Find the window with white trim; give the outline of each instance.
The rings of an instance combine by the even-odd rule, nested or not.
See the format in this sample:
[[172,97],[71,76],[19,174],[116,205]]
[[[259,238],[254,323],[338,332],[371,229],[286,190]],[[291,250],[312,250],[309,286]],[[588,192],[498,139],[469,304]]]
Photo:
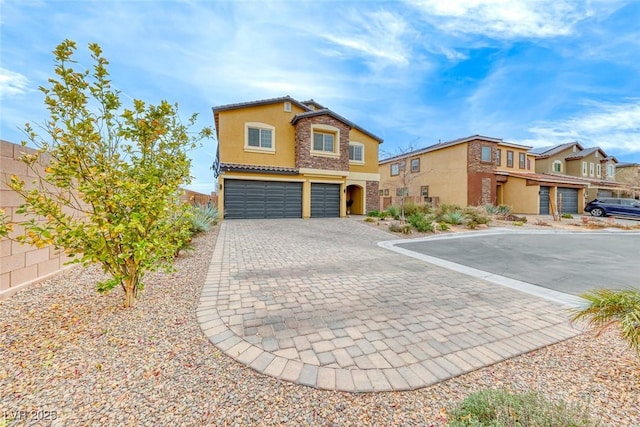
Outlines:
[[582,176],[587,176],[587,162],[584,162],[583,160],[582,165]]
[[596,175],[599,179],[601,177],[602,173],[602,168],[601,164],[596,164]]
[[614,180],[615,178],[615,166],[611,164],[607,165],[607,178],[611,180]]
[[411,167],[411,171],[412,173],[416,173],[420,171],[420,158],[413,158],[415,159],[411,159],[411,164],[410,162]]
[[481,161],[484,162],[491,162],[492,155],[491,151],[491,147],[486,146],[482,146],[481,149]]
[[593,162],[592,161],[589,165],[589,173],[590,177],[594,177],[595,171],[595,166]]
[[275,128],[272,126],[267,124],[254,122],[245,123],[245,150],[270,151],[275,151]]
[[553,162],[553,171],[557,173],[562,173],[562,162],[558,160],[557,160]]
[[339,156],[340,150],[339,148],[340,132],[338,128],[329,125],[317,124],[312,124],[311,127],[312,132],[311,151],[313,155],[328,156]]
[[400,166],[399,163],[395,163],[390,165],[390,174],[391,176],[395,176],[399,175]]
[[364,144],[355,142],[349,142],[349,159],[351,163],[364,163]]

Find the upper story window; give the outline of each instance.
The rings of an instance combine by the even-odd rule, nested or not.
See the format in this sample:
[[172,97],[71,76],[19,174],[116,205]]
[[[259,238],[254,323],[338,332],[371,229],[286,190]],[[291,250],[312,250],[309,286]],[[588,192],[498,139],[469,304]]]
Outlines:
[[415,159],[411,159],[411,164],[410,162],[411,168],[411,172],[414,173],[421,171],[420,170],[420,158],[413,158]]
[[272,126],[267,124],[254,122],[245,123],[245,150],[250,151],[260,151],[275,152],[275,128]]
[[399,175],[400,165],[399,163],[392,163],[390,167],[390,174],[391,176],[395,176]]
[[607,178],[611,180],[615,179],[615,166],[611,164],[610,164],[608,165],[607,166]]
[[497,166],[501,166],[501,154],[502,150],[501,149],[497,149],[496,152],[496,164]]
[[527,170],[531,170],[531,161],[528,157],[526,161],[527,165]]
[[602,168],[601,164],[597,164],[596,167],[596,175],[599,179],[601,177],[602,173]]
[[558,160],[557,160],[553,162],[553,172],[560,173],[562,173],[562,162]]
[[312,141],[311,150],[314,155],[334,156],[340,156],[339,143],[339,129],[332,126],[317,124],[312,126]]
[[351,142],[349,145],[349,158],[350,162],[355,163],[364,163],[364,144],[355,142]]
[[594,177],[595,171],[595,166],[593,162],[592,161],[589,165],[589,173],[590,177]]
[[521,169],[525,169],[526,165],[526,157],[525,153],[519,153],[519,168]]
[[587,176],[587,162],[584,162],[583,160],[582,165],[582,176]]
[[508,167],[512,168],[514,164],[514,152],[510,150],[507,150],[507,167]]
[[482,146],[481,149],[481,161],[484,162],[491,162],[492,155],[491,154],[491,147],[486,146]]

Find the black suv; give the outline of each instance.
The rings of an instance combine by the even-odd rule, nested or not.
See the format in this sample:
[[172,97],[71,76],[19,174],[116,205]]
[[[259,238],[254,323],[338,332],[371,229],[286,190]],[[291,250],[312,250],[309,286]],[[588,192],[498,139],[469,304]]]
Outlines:
[[584,210],[592,215],[599,217],[611,215],[618,216],[629,216],[640,217],[640,200],[628,198],[597,198],[587,204]]

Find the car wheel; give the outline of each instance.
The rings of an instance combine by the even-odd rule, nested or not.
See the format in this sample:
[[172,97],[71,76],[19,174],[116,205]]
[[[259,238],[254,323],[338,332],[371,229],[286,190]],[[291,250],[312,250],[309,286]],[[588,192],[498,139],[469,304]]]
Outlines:
[[605,216],[605,212],[602,208],[596,207],[598,208],[593,208],[590,213],[591,213],[592,216],[600,217]]

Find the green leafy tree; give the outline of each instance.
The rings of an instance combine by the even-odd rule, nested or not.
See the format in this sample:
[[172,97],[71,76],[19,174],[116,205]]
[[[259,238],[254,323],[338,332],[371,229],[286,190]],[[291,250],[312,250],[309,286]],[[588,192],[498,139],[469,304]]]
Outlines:
[[74,71],[76,43],[66,39],[54,49],[56,78],[49,79],[50,88],[41,87],[50,118],[41,125],[44,138],[28,123],[25,130],[29,139],[38,149],[35,154],[28,154],[22,157],[37,179],[28,184],[13,176],[10,186],[25,199],[18,213],[26,213],[30,219],[24,222],[25,232],[18,240],[41,247],[47,245],[63,248],[73,261],[85,265],[99,263],[110,278],[98,285],[98,291],[106,292],[120,285],[125,292],[124,307],[134,306],[146,272],[161,269],[169,270],[176,253],[190,239],[188,206],[180,202],[181,186],[190,182],[190,160],[186,153],[202,139],[213,135],[209,127],[195,134],[189,132],[197,117],[192,115],[186,126],[179,118],[177,106],[164,101],[155,106],[135,99],[131,108],[123,108],[119,91],[112,89],[105,59],[98,44],[92,43],[88,46],[93,61],[92,70]]
[[640,289],[634,289],[616,290],[606,289],[598,289],[581,295],[587,302],[584,307],[574,310],[571,320],[575,322],[581,320],[585,320],[589,326],[594,328],[601,332],[610,327],[617,327],[620,331],[623,338],[629,343],[630,347],[640,355]]

